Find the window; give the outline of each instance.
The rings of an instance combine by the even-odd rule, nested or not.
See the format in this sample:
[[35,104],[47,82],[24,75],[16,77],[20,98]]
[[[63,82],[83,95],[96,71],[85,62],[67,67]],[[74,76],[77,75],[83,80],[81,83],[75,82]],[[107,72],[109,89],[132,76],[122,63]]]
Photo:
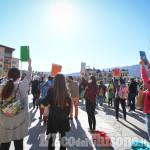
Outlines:
[[3,56],[3,52],[0,52],[0,55]]
[[4,69],[8,69],[8,66],[4,66]]
[[1,63],[0,65],[1,69],[3,67]]
[[4,57],[9,58],[9,55],[7,54],[4,55],[6,56]]
[[16,64],[16,62],[14,61],[11,63]]
[[0,57],[0,61],[3,61],[2,57],[1,59]]

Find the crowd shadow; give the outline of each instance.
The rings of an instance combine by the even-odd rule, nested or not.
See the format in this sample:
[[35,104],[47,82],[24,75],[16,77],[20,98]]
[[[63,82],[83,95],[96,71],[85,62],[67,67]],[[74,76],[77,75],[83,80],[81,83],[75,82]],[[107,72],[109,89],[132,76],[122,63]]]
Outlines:
[[[131,122],[128,121],[126,121],[129,124],[132,125],[135,129],[134,129],[130,127],[127,124],[124,123],[123,122],[119,121],[121,124],[135,133],[140,137],[142,138],[148,140],[148,136],[147,136],[147,133],[138,127],[138,125],[132,124]],[[135,129],[136,129],[136,130]]]
[[79,120],[78,119],[76,120],[71,121],[71,128],[70,132],[67,132],[67,138],[71,138],[71,137],[75,138],[75,141],[79,140],[79,138],[82,144],[82,141],[88,141],[88,145],[86,144],[87,145],[82,145],[78,147],[78,146],[76,147],[72,147],[74,148],[67,146],[67,148],[68,150],[72,150],[78,148],[76,149],[85,150],[95,150],[93,149],[100,150],[114,150],[114,148],[113,147],[109,148],[98,147],[94,145],[93,144],[92,134],[88,133],[90,134],[88,136],[87,134],[84,129],[83,129]]

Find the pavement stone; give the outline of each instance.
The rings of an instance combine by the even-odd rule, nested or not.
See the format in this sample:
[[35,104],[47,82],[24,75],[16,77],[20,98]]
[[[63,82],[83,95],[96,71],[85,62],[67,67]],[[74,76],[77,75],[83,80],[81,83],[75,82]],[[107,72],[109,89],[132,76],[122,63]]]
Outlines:
[[[78,147],[73,146],[71,147],[67,146],[67,150],[122,150],[130,150],[131,148],[131,142],[135,140],[136,140],[137,137],[139,142],[142,139],[146,140],[147,138],[146,128],[145,124],[144,113],[141,111],[137,110],[134,112],[130,112],[132,113],[127,112],[127,121],[124,121],[122,117],[122,110],[120,107],[119,114],[119,121],[116,121],[115,116],[115,112],[113,107],[108,107],[106,102],[103,106],[98,106],[96,109],[96,129],[101,131],[105,131],[112,140],[113,146],[112,148],[107,148],[97,147],[93,144],[92,139],[92,135],[88,132],[88,128],[89,128],[87,115],[85,105],[82,105],[80,101],[79,104],[79,115],[77,120],[73,118],[73,121],[70,121],[71,127],[71,131],[66,133],[67,138],[70,139],[74,137],[76,141],[80,139],[82,142],[82,146]],[[29,133],[27,137],[24,138],[24,149],[27,150],[46,150],[48,149],[46,145],[48,143],[46,143],[43,148],[40,144],[42,140],[42,138],[41,137],[45,135],[46,130],[46,126],[43,126],[43,124],[38,118],[40,114],[38,109],[32,109],[32,95],[30,95],[29,98],[29,107],[31,118],[31,125],[29,129]],[[56,150],[60,149],[59,148],[59,142],[58,137],[57,135],[56,144]],[[132,140],[128,141],[123,141],[121,140],[126,138],[130,138]],[[12,142],[10,150],[14,150],[14,147]],[[84,141],[88,140],[89,144],[88,143],[88,147],[85,142]],[[45,138],[46,140],[46,135]]]

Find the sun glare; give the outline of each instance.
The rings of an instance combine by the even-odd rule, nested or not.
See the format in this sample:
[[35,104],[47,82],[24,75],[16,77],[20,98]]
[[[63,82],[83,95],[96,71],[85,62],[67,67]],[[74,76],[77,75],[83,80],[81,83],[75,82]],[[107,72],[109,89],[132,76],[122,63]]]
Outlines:
[[61,2],[56,2],[52,7],[50,13],[51,20],[54,25],[62,29],[68,28],[68,27],[72,25],[75,17],[74,11],[72,7],[69,3]]

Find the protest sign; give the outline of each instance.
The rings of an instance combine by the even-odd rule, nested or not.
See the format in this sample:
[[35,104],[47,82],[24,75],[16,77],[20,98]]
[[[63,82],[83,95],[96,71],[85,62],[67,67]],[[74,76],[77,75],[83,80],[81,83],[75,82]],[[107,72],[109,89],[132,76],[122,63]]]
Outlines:
[[114,76],[119,76],[119,73],[120,69],[119,68],[115,68],[114,72]]
[[85,73],[86,65],[86,63],[82,62],[81,65],[81,69],[82,73]]
[[29,46],[21,46],[20,51],[21,49],[21,54],[20,58],[21,56],[20,60],[23,62],[24,62],[28,61],[29,57]]
[[53,64],[52,65],[51,76],[55,77],[58,72],[61,72],[62,66],[61,65]]

